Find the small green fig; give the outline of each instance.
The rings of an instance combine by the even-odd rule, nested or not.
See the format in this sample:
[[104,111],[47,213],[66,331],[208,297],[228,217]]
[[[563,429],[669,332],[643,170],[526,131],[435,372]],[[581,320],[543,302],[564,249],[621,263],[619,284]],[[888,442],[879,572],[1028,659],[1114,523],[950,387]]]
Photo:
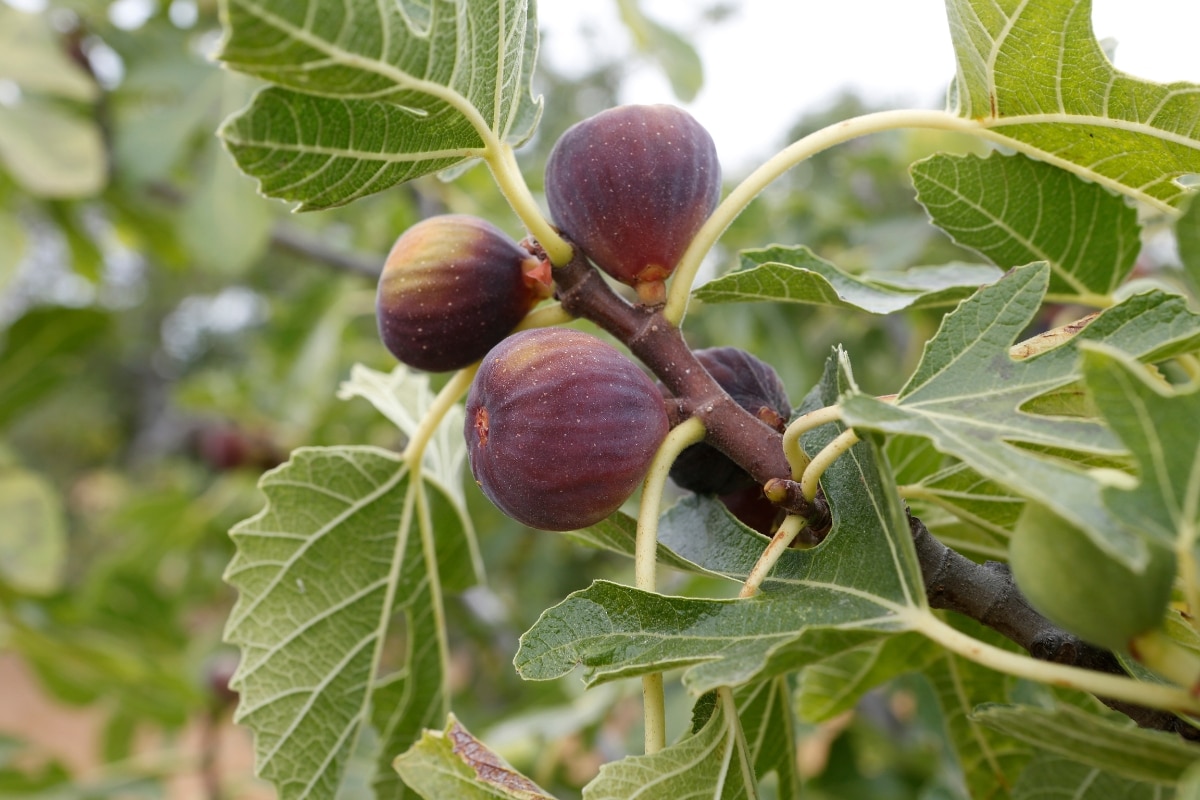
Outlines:
[[615,511],[638,487],[669,428],[664,402],[653,382],[624,354],[592,335],[571,329],[543,328],[519,332],[503,340],[482,361],[468,394],[464,429],[472,474],[486,496],[507,515],[530,527],[546,530],[573,530],[595,524]]
[[435,372],[459,369],[477,361],[515,328],[536,302],[550,293],[543,263],[488,221],[465,215],[442,215],[419,222],[399,237],[388,256],[379,281],[376,307],[378,328],[384,345],[399,361],[414,368]]
[[1162,624],[1172,591],[1176,568],[1174,552],[1155,541],[1146,539],[1150,559],[1142,570],[1136,571],[1099,547],[1087,533],[1043,506],[1031,502],[1022,513],[1010,539],[1009,558],[1014,580],[1033,608],[1055,624],[1093,644],[1113,651],[1124,652],[1132,639]]
[[546,166],[545,191],[553,222],[600,268],[619,281],[634,287],[644,302],[660,302],[665,295],[665,280],[674,270],[691,240],[715,208],[720,194],[721,171],[712,137],[689,113],[670,105],[627,105],[609,109],[574,125],[555,143]]

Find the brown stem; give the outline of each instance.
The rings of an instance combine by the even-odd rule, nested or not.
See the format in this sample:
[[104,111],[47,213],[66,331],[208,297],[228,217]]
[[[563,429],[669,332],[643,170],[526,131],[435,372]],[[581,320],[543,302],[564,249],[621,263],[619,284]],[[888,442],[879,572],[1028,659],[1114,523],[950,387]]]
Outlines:
[[[932,607],[960,613],[991,628],[1028,651],[1033,658],[1119,675],[1127,674],[1113,653],[1090,644],[1054,625],[1030,606],[1015,584],[1007,564],[990,561],[978,565],[937,540],[919,519],[910,515],[909,522],[928,600]],[[1106,698],[1098,698],[1107,706],[1131,718],[1141,727],[1177,733],[1185,739],[1200,741],[1200,731],[1172,713]]]
[[[553,271],[559,300],[567,313],[590,320],[625,344],[663,383],[672,394],[668,411],[673,426],[693,416],[705,423],[707,441],[748,471],[775,504],[806,518],[815,529],[829,527],[828,505],[820,497],[813,504],[805,501],[785,459],[780,432],[740,407],[717,383],[694,356],[678,328],[666,320],[658,307],[631,304],[618,296],[577,251],[574,260]],[[961,613],[995,630],[1028,651],[1034,658],[1115,674],[1126,674],[1114,654],[1089,644],[1058,627],[1034,610],[1017,588],[1006,564],[995,562],[976,564],[935,539],[920,520],[910,515],[910,526],[930,606]],[[1172,713],[1099,697],[1108,706],[1130,717],[1141,727],[1175,732],[1188,740],[1200,740],[1200,731]],[[528,243],[537,254],[537,243]]]
[[[675,424],[693,416],[705,424],[707,442],[734,460],[761,485],[776,479],[790,480],[791,470],[783,451],[781,433],[744,409],[726,393],[697,360],[678,328],[665,319],[659,307],[632,305],[615,293],[596,270],[578,254],[570,263],[554,270],[558,298],[566,312],[592,321],[621,341],[661,380],[674,397],[669,402],[669,415]],[[796,493],[783,498],[779,505],[808,519],[816,528],[826,524],[828,519]]]

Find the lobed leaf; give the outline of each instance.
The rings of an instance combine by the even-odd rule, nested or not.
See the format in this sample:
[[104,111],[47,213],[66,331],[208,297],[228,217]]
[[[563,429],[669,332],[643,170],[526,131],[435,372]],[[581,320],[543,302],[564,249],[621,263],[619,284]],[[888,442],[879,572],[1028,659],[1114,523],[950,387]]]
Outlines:
[[226,65],[276,84],[258,94],[249,107],[227,122],[220,132],[241,169],[259,179],[263,193],[298,202],[301,211],[333,207],[408,180],[464,163],[500,142],[520,143],[531,135],[542,106],[529,89],[537,48],[536,12],[533,0],[465,0],[454,2],[379,4],[365,0],[325,3],[284,0],[222,0],[226,36],[218,56]]
[[984,477],[1020,496],[1037,500],[1093,536],[1098,546],[1137,569],[1147,558],[1142,541],[1122,529],[1104,509],[1100,496],[1101,484],[1065,456],[1076,452],[1086,458],[1124,454],[1120,440],[1095,419],[1039,416],[1023,409],[1030,400],[1079,379],[1078,350],[1080,342],[1104,342],[1146,362],[1195,349],[1200,343],[1200,317],[1188,310],[1182,298],[1155,292],[1136,295],[1103,312],[1065,344],[1030,358],[1014,362],[1008,348],[1037,312],[1047,286],[1049,269],[1044,263],[1016,269],[996,284],[986,287],[944,319],[940,330],[928,343],[920,365],[892,404],[851,392],[842,401],[843,419],[857,430],[927,437],[939,451],[959,459]]
[[[864,440],[829,468],[823,482],[832,507],[833,527],[823,544],[810,550],[786,552],[763,585],[763,594],[744,600],[713,600],[663,596],[599,581],[549,610],[523,635],[515,661],[519,673],[528,680],[558,678],[582,664],[586,684],[682,667],[684,684],[697,695],[720,686],[738,686],[789,672],[832,654],[905,629],[907,612],[924,606],[925,596],[905,514],[883,459],[873,443]],[[712,533],[700,523],[689,531],[696,544],[684,555],[704,569],[732,577],[742,577],[762,551],[764,539],[743,533],[728,538],[727,526]],[[844,356],[830,360],[825,378],[806,406],[826,405],[852,385]],[[804,446],[817,449],[837,435],[833,425],[809,433]],[[731,544],[728,548],[711,545],[711,535]]]
[[1177,222],[1175,230],[1180,258],[1182,262],[1185,277],[1194,297],[1200,296],[1200,202],[1193,200]]
[[1109,295],[1128,275],[1141,248],[1136,209],[1100,185],[1079,180],[1077,176],[1053,166],[1018,155],[1004,156],[994,153],[986,158],[938,154],[918,162],[910,168],[918,199],[938,226],[960,245],[976,250],[1003,270],[1041,260],[1051,265],[1049,292],[1058,295]]
[[[594,525],[580,530],[565,532],[565,536],[584,545],[620,554],[632,558],[635,554],[637,521],[631,517],[619,511]],[[660,532],[656,560],[660,563],[685,571],[703,574],[713,574],[706,570],[699,568],[695,562],[679,554],[670,546],[666,544],[661,534],[663,523],[660,523]],[[701,498],[694,497],[683,500],[680,506]],[[681,544],[686,545],[686,536],[679,541],[673,543],[677,546]],[[673,508],[664,519],[672,519]]]
[[552,800],[551,796],[511,766],[474,736],[451,713],[443,730],[426,730],[418,742],[395,759],[395,768],[406,783],[427,800],[454,798],[460,800]]
[[777,246],[740,252],[740,269],[708,282],[694,291],[695,298],[707,303],[775,301],[820,305],[884,314],[902,310],[953,305],[971,294],[982,284],[993,282],[1003,273],[988,265],[956,264],[916,267],[903,271],[855,276],[820,258],[806,247]]
[[1013,788],[1011,796],[1016,800],[1107,800],[1121,797],[1125,800],[1162,800],[1172,796],[1170,790],[1161,786],[1128,780],[1112,774],[1102,768],[1087,766],[1051,753],[1042,753],[1037,756],[1024,771]]
[[1138,461],[1138,486],[1132,490],[1110,485],[1103,490],[1104,503],[1118,519],[1136,532],[1154,537],[1169,548],[1175,548],[1177,542],[1190,541],[1200,527],[1200,428],[1200,393],[1195,385],[1186,390],[1174,389],[1153,378],[1141,364],[1116,349],[1091,344],[1083,349],[1083,370],[1088,387],[1104,419]]
[[1171,733],[1138,729],[1129,720],[1118,721],[1063,704],[1051,709],[1028,706],[986,705],[974,711],[972,720],[1025,742],[1040,752],[1056,754],[1064,759],[1134,781],[1170,785],[1178,781],[1188,767],[1196,761],[1195,747]]
[[946,0],[946,5],[958,71],[951,94],[953,110],[961,117],[977,120],[994,140],[1167,212],[1178,207],[1188,191],[1182,183],[1186,176],[1200,173],[1200,85],[1183,82],[1160,84],[1136,78],[1114,69],[1091,30],[1091,0],[1061,0],[1033,3],[1022,0]]
[[823,722],[852,709],[867,692],[893,678],[923,669],[939,652],[926,637],[916,633],[906,633],[874,640],[847,650],[829,647],[830,656],[808,666],[800,674],[795,696],[795,706],[799,717],[806,722]]
[[722,800],[750,799],[758,796],[752,762],[744,748],[737,715],[730,714],[723,703],[717,702],[707,722],[699,731],[656,753],[603,764],[598,775],[583,791],[583,800],[675,800],[688,797],[718,798]]
[[[406,464],[393,454],[370,447],[298,449],[287,464],[264,475],[261,485],[268,502],[262,512],[231,530],[237,549],[225,579],[240,592],[226,628],[226,640],[241,647],[242,659],[231,685],[241,696],[236,719],[254,730],[258,773],[273,783],[282,799],[335,795],[365,730],[370,726],[383,751],[414,739],[422,726],[445,717],[444,659],[428,574],[437,567],[427,561],[420,528],[440,520],[433,533],[444,545],[462,535],[447,519],[448,501],[425,495],[425,486],[413,482]],[[381,674],[382,648],[395,612],[402,611],[408,640],[400,670],[389,677]],[[401,796],[380,773],[381,796]],[[376,763],[386,765],[395,751],[377,753]]]
[[[950,743],[961,767],[971,797],[1004,797],[1036,752],[1035,748],[1003,732],[991,729],[973,717],[973,713],[980,704],[1011,697],[1017,688],[1017,681],[1011,677],[943,650],[937,655],[923,672],[936,694]],[[968,620],[953,617],[955,624],[975,638],[1010,650],[1013,646],[996,633]]]
[[755,775],[760,781],[773,772],[776,776],[776,789],[778,800],[799,800],[801,794],[796,756],[796,734],[791,705],[791,691],[788,676],[780,676],[770,680],[741,687],[733,692],[739,720]]

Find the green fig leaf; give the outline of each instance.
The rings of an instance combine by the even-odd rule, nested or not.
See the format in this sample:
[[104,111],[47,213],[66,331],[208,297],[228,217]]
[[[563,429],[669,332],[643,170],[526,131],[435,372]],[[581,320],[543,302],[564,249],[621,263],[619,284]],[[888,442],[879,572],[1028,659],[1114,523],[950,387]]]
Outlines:
[[627,758],[603,765],[598,776],[584,789],[583,800],[626,800],[633,797],[646,800],[674,800],[682,797],[701,796],[726,800],[750,800],[758,796],[753,760],[746,746],[746,738],[741,730],[737,708],[727,708],[728,702],[717,702],[706,724],[698,731],[656,753]]
[[980,123],[988,138],[1166,212],[1177,210],[1187,192],[1182,179],[1200,172],[1200,85],[1182,82],[1160,84],[1135,78],[1114,68],[1091,29],[1092,1],[1031,3],[1020,0],[947,0],[946,5],[958,70],[951,94],[952,112]]
[[971,717],[975,722],[1029,744],[1039,752],[1056,755],[1067,760],[1133,781],[1170,785],[1175,783],[1196,760],[1195,747],[1174,734],[1140,729],[1127,720],[1117,721],[1107,716],[1101,716],[1063,703],[1051,709],[1030,706],[984,705],[974,711]]
[[1019,155],[1005,156],[994,153],[985,158],[939,154],[918,162],[910,168],[918,199],[936,224],[960,245],[976,250],[1003,270],[1041,260],[1052,268],[1048,292],[1068,302],[1074,297],[1106,297],[1129,275],[1141,247],[1136,210],[1126,201],[1098,184],[1085,182],[1067,171]]
[[218,57],[228,66],[276,84],[261,91],[247,108],[227,121],[220,133],[241,169],[259,180],[263,194],[297,202],[299,211],[338,206],[405,181],[460,165],[505,142],[518,144],[530,137],[541,112],[541,101],[531,95],[530,82],[537,51],[536,3],[491,1],[380,4],[361,0],[326,6],[317,14],[312,5],[282,0],[222,0],[226,34]]
[[939,451],[959,459],[977,473],[1019,496],[1039,501],[1093,536],[1098,546],[1139,569],[1148,557],[1143,542],[1117,523],[1101,501],[1101,485],[1083,467],[1062,456],[1076,452],[1085,464],[1088,458],[1124,455],[1123,443],[1098,420],[1076,417],[1049,417],[1030,413],[1023,408],[1030,400],[1079,380],[1078,347],[1080,342],[1105,342],[1147,362],[1200,346],[1200,317],[1188,310],[1182,297],[1153,292],[1136,295],[1103,312],[1063,344],[1028,359],[1012,360],[1009,347],[1037,313],[1048,283],[1049,269],[1044,263],[1015,269],[997,283],[984,288],[945,317],[937,334],[927,344],[921,363],[892,403],[859,393],[849,392],[841,401],[844,422],[858,430],[927,437]]
[[700,302],[715,303],[774,301],[828,306],[884,314],[910,309],[950,306],[969,296],[982,284],[995,282],[1003,271],[988,265],[956,264],[916,267],[903,271],[883,272],[876,274],[852,275],[814,254],[807,247],[771,247],[741,252],[739,269],[696,288],[694,295]]
[[[414,481],[405,463],[392,453],[370,447],[297,449],[288,463],[262,476],[267,507],[231,531],[237,550],[225,578],[240,593],[226,627],[226,640],[240,647],[243,658],[230,685],[241,695],[236,719],[254,732],[257,770],[283,798],[336,795],[360,742],[376,742],[374,784],[383,790],[395,781],[390,759],[418,738],[421,729],[446,719],[444,644],[429,575],[435,571],[452,580],[462,570],[440,562],[465,559],[454,553],[454,542],[463,538],[450,502],[433,485]],[[381,659],[393,618],[401,614],[407,640],[399,670],[385,673]],[[439,565],[429,564],[424,542],[428,537],[439,557]]]
[[419,741],[395,759],[394,766],[403,782],[427,800],[454,798],[458,800],[554,800],[551,796],[526,777],[515,770],[502,758],[469,732],[451,713],[443,730],[425,730]]

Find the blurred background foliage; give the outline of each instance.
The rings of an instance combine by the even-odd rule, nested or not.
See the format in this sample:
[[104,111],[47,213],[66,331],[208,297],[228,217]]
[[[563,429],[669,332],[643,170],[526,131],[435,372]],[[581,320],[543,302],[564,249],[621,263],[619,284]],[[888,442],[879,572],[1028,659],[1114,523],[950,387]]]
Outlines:
[[[386,371],[394,365],[374,334],[374,275],[397,234],[418,219],[445,211],[478,214],[522,235],[484,169],[474,169],[453,183],[422,180],[333,211],[303,216],[257,195],[252,181],[238,174],[213,134],[222,118],[245,103],[255,86],[209,60],[220,31],[212,0],[0,0],[0,670],[0,797],[251,797],[267,793],[250,775],[248,733],[228,727],[230,655],[219,639],[233,596],[220,577],[232,551],[227,529],[262,506],[255,480],[299,445],[402,444],[396,431],[364,402],[336,400],[336,387],[356,361]],[[517,638],[543,610],[598,577],[631,580],[628,562],[509,522],[470,487],[489,583],[450,600],[455,711],[465,724],[549,790],[574,797],[603,761],[621,756],[640,742],[640,695],[635,685],[618,684],[583,693],[577,680],[524,685],[510,666]],[[708,274],[733,266],[738,248],[802,243],[846,269],[891,269],[970,258],[928,225],[907,178],[907,164],[938,149],[972,148],[933,132],[878,136],[841,147],[797,168],[761,197],[724,237]],[[910,678],[873,694],[854,714],[801,732],[798,756],[813,797],[932,798],[964,795],[929,686]],[[732,345],[755,351],[777,367],[796,402],[815,381],[832,344],[846,345],[864,389],[883,393],[897,390],[938,320],[923,313],[883,318],[780,304],[692,308],[685,328],[693,346]],[[630,37],[624,47],[591,47],[595,62],[583,73],[541,63],[535,88],[547,98],[541,128],[519,157],[535,192],[549,148],[568,125],[617,102],[631,59],[647,59],[666,71],[681,103],[702,86],[702,65],[682,33],[646,16],[633,0],[618,0]],[[780,145],[830,122],[869,110],[850,95],[779,134]],[[667,590],[700,594],[727,590],[676,575]],[[737,6],[712,4],[698,18],[717,27]],[[689,699],[673,692],[671,720],[684,725]],[[51,730],[46,721],[65,708],[82,714]]]

